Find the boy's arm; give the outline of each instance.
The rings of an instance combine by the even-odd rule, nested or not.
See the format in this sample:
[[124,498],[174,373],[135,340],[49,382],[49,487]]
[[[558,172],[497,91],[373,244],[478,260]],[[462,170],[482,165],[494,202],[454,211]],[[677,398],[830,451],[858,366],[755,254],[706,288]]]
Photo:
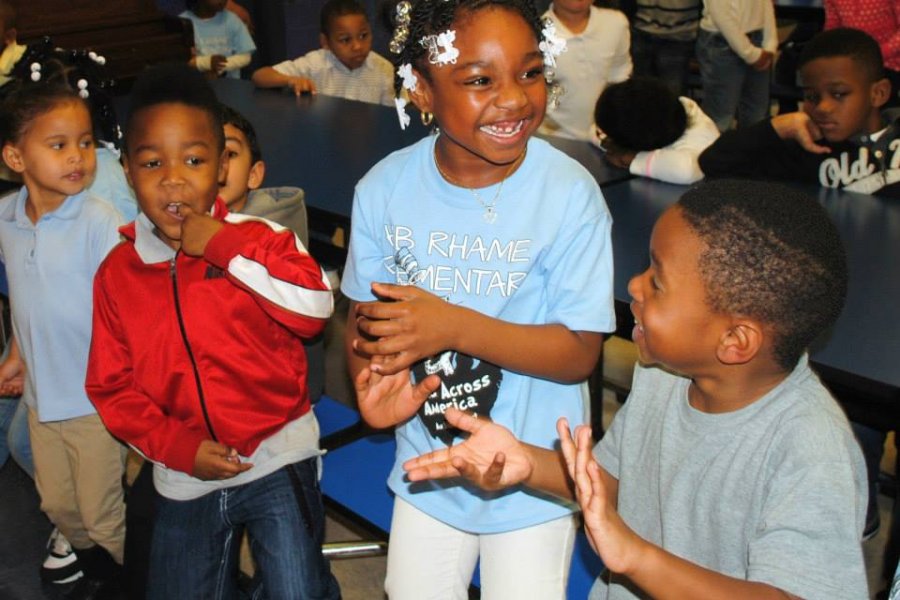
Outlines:
[[116,437],[132,445],[151,460],[186,473],[192,473],[198,448],[209,437],[203,432],[188,428],[180,421],[167,415],[151,398],[141,391],[134,381],[130,350],[123,336],[117,307],[113,299],[115,285],[107,281],[105,268],[101,267],[94,280],[94,299],[93,330],[85,386],[88,395],[109,431]]
[[306,251],[293,232],[285,228],[276,229],[269,223],[260,219],[248,218],[238,223],[223,223],[207,215],[200,215],[183,208],[182,249],[186,254],[203,257],[211,264],[223,270],[230,281],[251,294],[270,317],[300,337],[308,338],[320,333],[333,310],[333,296],[328,279],[318,264]]
[[576,383],[587,378],[597,363],[602,350],[603,334],[585,331],[573,331],[561,324],[527,325],[503,321],[464,307],[447,303],[429,292],[410,286],[374,283],[372,287],[374,294],[387,301],[357,304],[349,318],[357,321],[359,331],[376,339],[368,340],[358,336],[351,343],[352,348],[364,355],[381,355],[385,360],[372,368],[383,374],[397,373],[424,358],[451,349],[485,360],[506,369],[561,382]]
[[257,87],[264,88],[289,87],[298,95],[304,93],[316,93],[316,86],[312,79],[299,75],[290,75],[283,73],[272,66],[267,66],[256,70],[250,78]]
[[776,131],[770,119],[742,129],[726,131],[699,156],[699,165],[706,177],[769,177],[785,180],[795,179],[802,175],[797,172],[797,155],[804,152],[794,152]]
[[668,552],[661,548],[644,540],[628,527],[618,514],[616,505],[617,483],[596,461],[592,453],[593,444],[589,428],[582,426],[577,428],[573,440],[566,426],[558,426],[566,463],[575,481],[576,495],[583,512],[586,532],[592,546],[609,570],[626,577],[649,596],[658,599],[725,599],[738,598],[761,599],[782,599],[795,597],[771,585],[734,578],[702,567]]

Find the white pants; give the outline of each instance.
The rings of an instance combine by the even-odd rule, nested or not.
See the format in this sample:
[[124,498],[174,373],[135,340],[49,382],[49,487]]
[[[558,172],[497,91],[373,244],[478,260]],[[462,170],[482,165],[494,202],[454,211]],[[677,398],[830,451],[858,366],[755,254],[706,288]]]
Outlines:
[[527,528],[496,534],[472,534],[457,529],[427,515],[398,497],[395,501],[389,543],[385,589],[390,600],[467,600],[469,586],[477,562],[480,556],[481,600],[529,600],[565,600],[567,581],[576,531],[574,516],[569,516]]

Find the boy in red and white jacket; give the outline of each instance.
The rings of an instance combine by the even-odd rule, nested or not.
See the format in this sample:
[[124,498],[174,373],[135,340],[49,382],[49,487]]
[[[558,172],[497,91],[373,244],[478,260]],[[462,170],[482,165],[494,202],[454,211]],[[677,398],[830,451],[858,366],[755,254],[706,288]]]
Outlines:
[[[93,334],[86,387],[108,430],[154,462],[154,482],[159,493],[149,569],[148,598],[208,597],[235,582],[233,534],[247,527],[264,588],[270,597],[339,598],[338,586],[320,552],[324,521],[318,487],[319,432],[306,389],[307,366],[302,339],[320,333],[332,311],[332,294],[325,275],[291,231],[262,219],[230,214],[216,191],[224,174],[222,122],[216,97],[202,76],[182,65],[147,70],[134,86],[126,136],[126,172],[142,208],[138,220],[122,229],[125,239],[105,260],[95,277]],[[231,561],[230,568],[218,568],[222,561]]]

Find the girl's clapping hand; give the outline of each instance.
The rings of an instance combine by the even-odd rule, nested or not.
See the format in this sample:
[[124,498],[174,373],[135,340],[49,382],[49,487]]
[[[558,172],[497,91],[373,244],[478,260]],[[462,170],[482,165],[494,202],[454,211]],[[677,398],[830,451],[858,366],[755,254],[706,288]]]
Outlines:
[[359,338],[354,342],[354,349],[361,354],[381,357],[380,361],[371,363],[369,369],[383,375],[398,373],[422,359],[456,347],[456,334],[460,323],[452,314],[460,308],[444,301],[432,294],[416,287],[374,283],[371,289],[382,301],[357,304],[356,315],[358,330],[374,339],[366,340]]

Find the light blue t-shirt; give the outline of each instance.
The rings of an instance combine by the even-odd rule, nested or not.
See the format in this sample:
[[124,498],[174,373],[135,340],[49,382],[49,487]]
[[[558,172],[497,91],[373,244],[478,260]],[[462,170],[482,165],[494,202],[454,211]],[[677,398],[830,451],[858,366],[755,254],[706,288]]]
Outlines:
[[[226,57],[238,54],[252,53],[256,50],[255,44],[245,24],[235,14],[228,10],[222,10],[212,17],[206,19],[200,18],[190,10],[182,12],[179,16],[191,20],[194,30],[194,41],[197,54],[204,56],[220,55]],[[239,70],[227,71],[225,76],[232,78],[240,78]]]
[[[583,167],[542,140],[530,139],[525,161],[505,182],[496,203],[497,219],[489,224],[483,217],[485,210],[469,189],[449,185],[437,172],[433,157],[435,137],[428,137],[383,159],[357,184],[349,254],[342,285],[343,292],[355,301],[371,301],[371,282],[386,282],[418,286],[446,300],[508,322],[527,324],[560,323],[572,330],[607,332],[615,328],[612,286],[611,218],[595,180]],[[586,385],[566,385],[515,373],[461,354],[449,352],[418,364],[413,371],[420,377],[426,372],[440,372],[443,384],[417,415],[397,428],[397,460],[389,478],[390,489],[422,511],[461,530],[479,533],[508,531],[549,521],[573,512],[571,506],[517,490],[497,494],[479,491],[452,481],[408,484],[400,464],[410,458],[442,447],[452,434],[441,428],[443,410],[450,404],[490,415],[493,420],[511,429],[519,439],[548,449],[556,443],[555,421],[564,415],[573,423],[585,422]],[[486,203],[493,200],[500,184],[476,191]]]
[[125,222],[133,221],[138,213],[138,207],[133,190],[128,183],[122,166],[119,160],[119,151],[98,143],[96,150],[96,173],[94,181],[86,190],[92,194],[108,201],[120,212]]
[[119,213],[109,202],[85,192],[67,198],[58,209],[41,217],[34,225],[25,213],[27,190],[23,188],[0,199],[0,258],[5,264],[9,284],[13,331],[27,367],[25,398],[34,398],[39,419],[43,422],[64,420],[96,413],[83,388],[92,329],[93,276],[109,250],[119,242],[118,228],[123,222]]

